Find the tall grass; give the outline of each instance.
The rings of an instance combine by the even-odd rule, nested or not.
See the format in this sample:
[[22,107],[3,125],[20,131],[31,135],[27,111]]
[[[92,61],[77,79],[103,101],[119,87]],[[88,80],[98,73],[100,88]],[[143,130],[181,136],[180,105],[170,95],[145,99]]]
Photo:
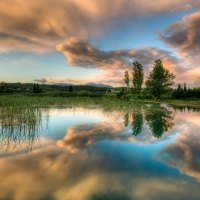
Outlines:
[[33,106],[34,101],[28,98],[24,97],[19,97],[1,96],[0,99],[0,143],[1,149],[8,151],[20,146],[26,146],[30,151],[37,140],[38,135],[42,128],[43,116],[48,117],[47,113],[41,108]]
[[118,99],[112,96],[94,97],[93,98],[89,97],[66,97],[68,98],[62,97],[51,97],[47,96],[43,97],[33,96],[0,96],[0,108],[2,107],[25,108],[33,108],[38,107],[42,108],[51,107],[55,106],[55,107],[59,106],[68,107],[74,106],[89,107],[94,107],[98,106],[102,107],[106,109],[111,108],[117,108],[115,109],[122,108],[128,108],[132,107],[135,103],[135,102]]

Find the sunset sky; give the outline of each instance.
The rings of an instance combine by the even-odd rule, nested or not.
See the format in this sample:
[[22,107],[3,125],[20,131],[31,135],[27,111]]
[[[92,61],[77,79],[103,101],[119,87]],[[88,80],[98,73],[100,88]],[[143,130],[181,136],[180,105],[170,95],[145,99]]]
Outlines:
[[133,61],[137,61],[143,64],[146,78],[151,69],[155,59],[162,59],[165,67],[172,71],[176,76],[176,83],[181,82],[185,82],[190,86],[200,86],[200,0],[86,0],[0,0],[0,81],[13,82],[37,82],[49,84],[56,83],[70,83],[75,84],[100,83],[115,86],[120,86],[123,82],[123,75],[125,70],[131,71]]

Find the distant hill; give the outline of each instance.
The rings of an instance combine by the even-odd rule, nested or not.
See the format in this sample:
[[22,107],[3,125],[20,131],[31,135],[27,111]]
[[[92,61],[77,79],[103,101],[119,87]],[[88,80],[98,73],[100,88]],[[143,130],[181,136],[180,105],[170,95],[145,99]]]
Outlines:
[[99,88],[97,87],[102,88],[111,88],[109,89],[114,88],[112,86],[104,84],[100,84],[92,82],[88,82],[90,83],[86,83],[85,85],[77,85],[69,83],[57,83],[53,84],[53,85],[65,87],[66,86],[73,86],[77,87],[76,86],[80,87],[83,86],[81,87],[88,86],[96,87]]
[[[74,86],[74,84],[68,83],[53,83],[55,84],[50,84],[50,85],[62,86],[63,87],[68,86],[66,87],[70,86]],[[49,84],[48,84],[48,85],[49,85]]]
[[84,85],[97,87],[106,88],[111,88],[109,89],[113,88],[113,87],[109,85],[101,84],[90,82]]

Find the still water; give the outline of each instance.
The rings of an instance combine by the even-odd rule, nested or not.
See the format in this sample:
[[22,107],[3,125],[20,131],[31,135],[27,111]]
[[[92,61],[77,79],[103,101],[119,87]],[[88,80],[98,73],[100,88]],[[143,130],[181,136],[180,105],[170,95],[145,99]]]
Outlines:
[[100,108],[55,108],[38,110],[39,116],[33,124],[29,124],[18,117],[12,119],[12,123],[8,122],[5,115],[1,120],[0,135],[0,200],[7,200],[161,200],[200,200],[200,113],[198,109],[178,108],[162,105],[143,104],[137,105],[130,110],[104,110]]

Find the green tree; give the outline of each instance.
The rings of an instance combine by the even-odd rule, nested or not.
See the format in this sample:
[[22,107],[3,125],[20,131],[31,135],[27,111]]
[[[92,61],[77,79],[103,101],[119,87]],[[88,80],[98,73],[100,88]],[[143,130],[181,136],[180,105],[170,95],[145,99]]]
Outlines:
[[69,92],[73,92],[73,88],[71,84],[69,87]]
[[33,93],[35,93],[36,94],[41,92],[42,91],[39,84],[38,83],[34,83],[33,86]]
[[178,91],[182,90],[181,84],[179,82],[177,89]]
[[2,81],[0,84],[0,92],[2,93],[6,92],[7,88],[7,84],[6,83]]
[[36,93],[40,93],[40,87],[38,83],[36,85]]
[[187,87],[185,82],[184,85],[184,92],[187,92]]
[[174,74],[169,72],[170,71],[164,68],[161,60],[156,60],[154,64],[153,70],[152,71],[146,82],[146,87],[149,92],[157,99],[160,99],[162,95],[168,91],[169,91],[171,85],[172,86],[174,84],[174,80],[175,76]]
[[176,93],[177,91],[177,96],[178,98],[182,98],[183,96],[184,90],[179,82],[177,89]]
[[173,98],[182,98],[186,96],[187,94],[186,95],[187,90],[185,93],[186,87],[185,83],[184,86],[184,87],[183,89],[181,85],[179,82],[177,89],[174,89],[174,91],[172,95]]
[[141,91],[144,79],[144,75],[143,66],[138,62],[134,62],[133,64],[134,66],[132,74],[133,76],[133,80],[132,80],[135,91],[139,92],[140,93]]
[[33,85],[33,93],[36,93],[37,89],[36,87],[37,87],[35,83]]
[[130,84],[130,80],[128,71],[125,71],[124,78],[124,83],[125,83],[127,87],[127,91],[129,91]]

